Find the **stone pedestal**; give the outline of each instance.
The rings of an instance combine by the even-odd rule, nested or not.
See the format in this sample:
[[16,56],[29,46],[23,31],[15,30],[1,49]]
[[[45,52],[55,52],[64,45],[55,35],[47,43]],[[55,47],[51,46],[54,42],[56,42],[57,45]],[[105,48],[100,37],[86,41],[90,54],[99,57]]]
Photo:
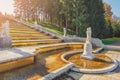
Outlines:
[[10,48],[12,45],[12,38],[9,36],[3,36],[1,37],[0,38],[0,48]]

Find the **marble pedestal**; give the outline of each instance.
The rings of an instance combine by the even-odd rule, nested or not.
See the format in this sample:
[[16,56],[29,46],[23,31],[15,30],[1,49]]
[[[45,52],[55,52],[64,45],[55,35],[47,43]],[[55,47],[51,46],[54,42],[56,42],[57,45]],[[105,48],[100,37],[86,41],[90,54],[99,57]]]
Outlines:
[[10,48],[12,45],[12,38],[9,36],[3,36],[1,37],[0,38],[0,48]]
[[94,59],[94,56],[92,52],[92,45],[88,40],[84,45],[84,51],[81,57],[82,58],[92,60]]

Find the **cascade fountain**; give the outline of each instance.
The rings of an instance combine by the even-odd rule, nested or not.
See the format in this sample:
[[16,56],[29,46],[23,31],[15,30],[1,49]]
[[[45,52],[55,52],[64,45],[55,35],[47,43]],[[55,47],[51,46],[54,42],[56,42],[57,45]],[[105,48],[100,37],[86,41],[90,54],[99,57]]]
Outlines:
[[86,42],[85,42],[83,50],[74,51],[72,52],[64,53],[61,57],[62,60],[66,62],[70,62],[71,64],[71,62],[75,64],[75,66],[79,69],[73,69],[73,71],[81,72],[86,73],[103,73],[111,71],[117,68],[118,64],[116,60],[106,55],[101,53],[98,54],[94,53],[93,55],[92,49],[93,51],[92,46],[91,40],[91,35],[92,31],[90,27],[88,28],[87,29],[86,33],[87,35]]

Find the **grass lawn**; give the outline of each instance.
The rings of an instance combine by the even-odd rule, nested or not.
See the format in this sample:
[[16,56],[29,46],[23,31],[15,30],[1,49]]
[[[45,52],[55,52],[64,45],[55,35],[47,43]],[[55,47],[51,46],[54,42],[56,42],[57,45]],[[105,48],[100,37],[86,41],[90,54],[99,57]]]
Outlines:
[[109,38],[107,39],[102,39],[103,44],[113,44],[119,41],[120,41],[120,38]]
[[[56,33],[60,35],[63,35],[64,34],[62,30],[60,29],[56,29],[49,27],[45,26],[47,27],[43,27],[46,29],[52,32]],[[47,25],[47,24],[46,23],[46,25]]]
[[[40,25],[44,26],[42,27],[48,30],[57,34],[62,35],[64,34],[63,30],[64,29],[51,24],[40,23]],[[67,30],[67,35],[71,36],[75,34],[74,32]]]
[[[40,25],[45,29],[55,33],[59,35],[63,35],[64,34],[63,29],[64,28],[54,25],[53,25],[49,23],[37,23]],[[72,30],[67,30],[67,35],[70,36],[75,35],[75,32],[71,31]],[[33,21],[29,21],[28,20],[29,24],[34,24],[34,22]]]
[[[48,30],[57,34],[62,35],[64,34],[63,31],[64,30],[54,25],[45,23],[37,23],[42,26],[43,26],[43,28]],[[32,21],[27,21],[31,24],[34,24],[34,22]]]

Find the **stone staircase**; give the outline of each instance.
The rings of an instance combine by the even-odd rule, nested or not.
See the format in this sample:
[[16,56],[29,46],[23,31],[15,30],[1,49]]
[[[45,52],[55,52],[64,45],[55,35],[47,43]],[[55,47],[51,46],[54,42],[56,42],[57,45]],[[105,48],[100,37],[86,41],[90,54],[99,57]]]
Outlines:
[[[12,47],[23,46],[28,46],[37,45],[50,44],[59,43],[63,42],[63,40],[55,38],[54,36],[51,36],[45,33],[36,31],[37,30],[32,29],[29,27],[20,23],[14,22],[16,21],[9,20],[10,24],[10,35],[12,38]],[[1,27],[0,29],[1,31]]]

